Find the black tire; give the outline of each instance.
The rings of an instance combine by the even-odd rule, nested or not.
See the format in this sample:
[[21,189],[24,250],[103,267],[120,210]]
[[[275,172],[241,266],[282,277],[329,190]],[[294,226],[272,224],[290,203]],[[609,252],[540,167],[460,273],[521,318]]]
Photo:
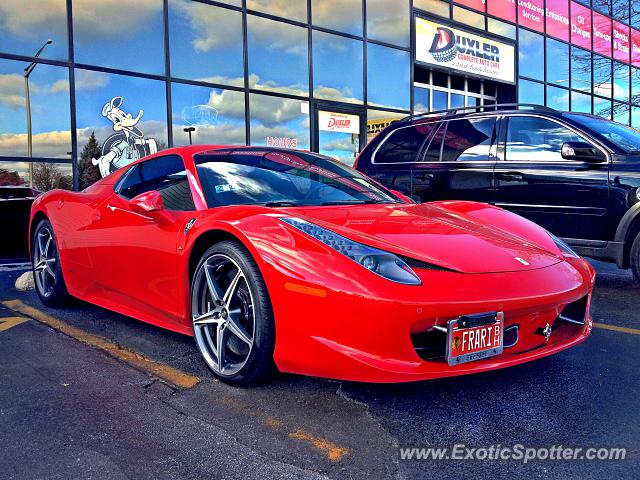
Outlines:
[[[48,219],[43,219],[37,224],[32,237],[31,249],[32,255],[32,271],[34,276],[35,290],[42,303],[51,307],[57,307],[65,305],[70,299],[63,276],[59,253],[52,226]],[[43,250],[39,239],[50,238],[49,245],[47,250],[43,256]],[[43,259],[47,256],[46,268],[42,271]]]
[[[263,383],[269,380],[276,371],[273,357],[275,342],[275,323],[268,291],[258,266],[248,251],[239,241],[223,241],[212,246],[203,254],[193,275],[191,290],[192,320],[198,315],[211,310],[210,303],[208,307],[202,309],[202,294],[206,296],[211,287],[203,287],[205,262],[209,266],[212,259],[229,258],[242,272],[244,281],[239,279],[237,295],[249,293],[247,300],[253,303],[251,308],[253,320],[252,345],[242,367],[237,372],[223,374],[217,370],[219,363],[215,357],[215,350],[207,348],[206,341],[207,337],[210,342],[219,325],[205,325],[209,330],[207,335],[202,334],[202,326],[197,326],[194,322],[194,332],[196,344],[206,363],[215,376],[224,382],[236,386],[248,386]],[[213,273],[210,266],[209,274],[215,275],[216,271],[226,268],[222,266],[214,267]],[[232,310],[229,306],[228,322],[230,322]],[[248,318],[240,312],[240,319]],[[224,308],[213,304],[213,308]],[[229,351],[224,345],[222,350]],[[247,328],[245,334],[252,329]],[[217,290],[223,293],[224,289]],[[214,301],[210,296],[209,300]]]
[[634,279],[637,284],[640,284],[640,233],[638,233],[633,241],[632,246],[630,252],[630,262],[633,275]]

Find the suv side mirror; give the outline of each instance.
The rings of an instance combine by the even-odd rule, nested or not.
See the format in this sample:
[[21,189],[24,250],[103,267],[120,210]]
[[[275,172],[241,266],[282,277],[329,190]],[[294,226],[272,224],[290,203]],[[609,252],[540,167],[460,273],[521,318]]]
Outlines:
[[155,190],[152,190],[136,196],[129,201],[132,209],[140,213],[147,213],[164,209],[164,204],[159,192]]
[[593,163],[605,162],[606,158],[603,153],[591,144],[584,142],[565,142],[561,148],[561,157],[568,160],[578,160]]

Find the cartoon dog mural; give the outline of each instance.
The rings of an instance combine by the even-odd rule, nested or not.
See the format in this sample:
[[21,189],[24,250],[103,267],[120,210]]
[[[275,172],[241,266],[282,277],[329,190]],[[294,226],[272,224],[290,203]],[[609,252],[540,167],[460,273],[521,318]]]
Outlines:
[[101,157],[91,160],[93,164],[98,166],[103,177],[120,168],[140,158],[157,152],[156,140],[152,138],[145,138],[143,132],[136,126],[144,114],[144,110],[140,110],[135,118],[131,113],[126,113],[120,108],[123,102],[123,97],[117,96],[105,104],[101,114],[112,122],[115,133],[108,137],[103,144]]

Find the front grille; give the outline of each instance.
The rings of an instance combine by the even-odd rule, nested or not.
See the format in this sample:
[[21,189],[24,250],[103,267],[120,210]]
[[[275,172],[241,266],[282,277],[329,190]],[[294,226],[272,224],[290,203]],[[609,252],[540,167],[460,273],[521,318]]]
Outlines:
[[432,328],[424,332],[411,335],[412,344],[417,354],[424,360],[435,361],[444,360],[446,356],[446,342],[447,336],[446,331],[437,330]]
[[576,301],[566,305],[558,317],[557,321],[558,320],[571,324],[580,326],[585,324],[588,295],[585,296]]

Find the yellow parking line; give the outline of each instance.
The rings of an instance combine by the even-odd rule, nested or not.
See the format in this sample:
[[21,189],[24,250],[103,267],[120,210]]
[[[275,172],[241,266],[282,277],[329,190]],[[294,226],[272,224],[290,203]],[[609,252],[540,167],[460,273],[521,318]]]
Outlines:
[[592,327],[596,328],[614,331],[631,334],[640,335],[640,329],[625,327],[594,322]]
[[200,378],[169,366],[147,358],[137,352],[126,349],[101,337],[86,332],[24,303],[19,300],[11,300],[1,302],[6,307],[33,319],[86,344],[99,349],[137,369],[162,379],[176,386],[184,388],[193,388],[200,382]]
[[5,331],[11,328],[21,324],[27,321],[29,319],[22,317],[4,317],[0,319],[0,332]]

